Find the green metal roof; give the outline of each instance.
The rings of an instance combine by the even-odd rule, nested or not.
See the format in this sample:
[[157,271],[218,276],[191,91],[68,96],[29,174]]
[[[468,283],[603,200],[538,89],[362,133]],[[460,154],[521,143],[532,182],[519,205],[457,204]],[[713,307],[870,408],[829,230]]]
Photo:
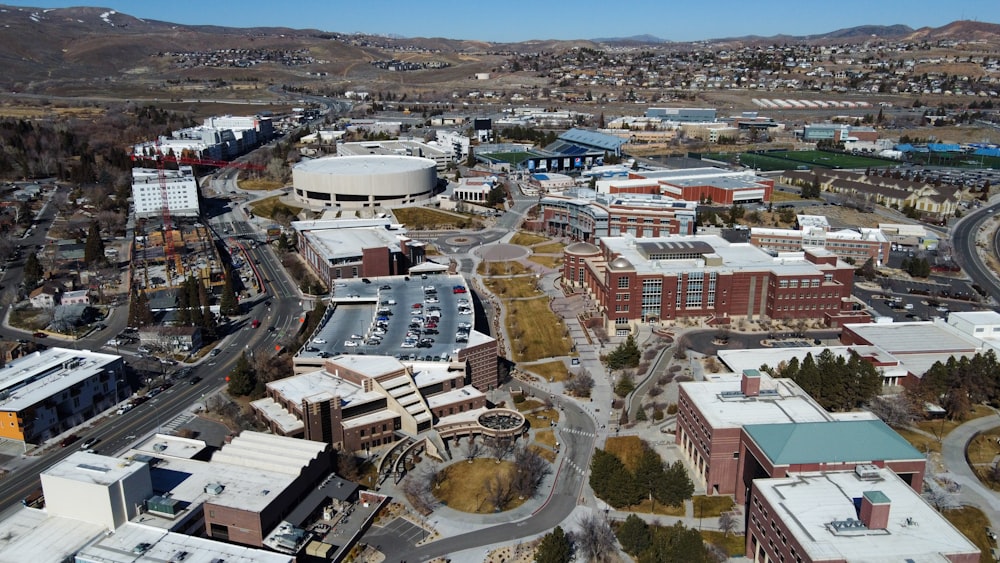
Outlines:
[[863,420],[747,425],[743,428],[774,465],[784,465],[810,463],[854,462],[924,459],[923,455],[881,420]]

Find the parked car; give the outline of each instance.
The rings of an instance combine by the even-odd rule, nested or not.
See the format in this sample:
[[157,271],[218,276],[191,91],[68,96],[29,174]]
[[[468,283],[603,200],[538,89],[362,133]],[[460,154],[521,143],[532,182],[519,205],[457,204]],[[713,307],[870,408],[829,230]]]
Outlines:
[[98,438],[94,438],[92,437],[83,442],[80,447],[85,450],[90,448],[98,442],[99,440]]
[[60,447],[65,447],[79,440],[79,436],[75,434],[72,434],[65,437],[60,443]]
[[38,331],[40,332],[35,332],[33,335],[34,338],[45,338],[49,335],[43,332]]

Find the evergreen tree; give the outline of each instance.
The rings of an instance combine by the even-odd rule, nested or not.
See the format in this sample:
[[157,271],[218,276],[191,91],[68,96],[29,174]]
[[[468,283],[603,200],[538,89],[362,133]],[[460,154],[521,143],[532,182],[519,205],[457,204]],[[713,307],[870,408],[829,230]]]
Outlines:
[[228,389],[229,394],[235,396],[243,396],[250,395],[254,390],[257,384],[257,377],[247,357],[244,351],[229,374]]
[[240,311],[239,306],[233,286],[230,272],[227,270],[222,293],[220,299],[220,314],[227,316],[238,316]]
[[135,288],[133,290],[130,301],[129,316],[128,325],[134,327],[143,327],[153,324],[154,319],[146,293]]
[[42,266],[34,252],[30,252],[26,258],[23,271],[24,273],[24,282],[27,289],[31,290],[38,286],[43,277],[44,272]]
[[637,367],[641,358],[641,353],[633,335],[629,335],[624,342],[619,345],[608,355],[606,360],[609,369],[615,369],[632,368]]
[[661,498],[661,502],[673,506],[680,506],[687,500],[693,497],[694,487],[686,469],[681,461],[677,461],[672,464],[668,465],[663,473],[664,478],[660,490]]
[[85,243],[84,254],[84,260],[87,265],[92,265],[104,261],[104,243],[101,237],[99,227],[97,222],[91,222]]
[[624,551],[634,556],[638,555],[646,550],[651,544],[651,535],[649,527],[644,520],[634,514],[630,514],[618,530],[616,536]]
[[571,553],[571,546],[569,540],[560,526],[557,526],[553,531],[543,537],[539,545],[534,559],[535,563],[568,563],[572,560]]
[[645,447],[636,465],[634,476],[637,486],[648,499],[652,501],[654,509],[656,501],[666,502],[667,493],[663,460],[652,448]]

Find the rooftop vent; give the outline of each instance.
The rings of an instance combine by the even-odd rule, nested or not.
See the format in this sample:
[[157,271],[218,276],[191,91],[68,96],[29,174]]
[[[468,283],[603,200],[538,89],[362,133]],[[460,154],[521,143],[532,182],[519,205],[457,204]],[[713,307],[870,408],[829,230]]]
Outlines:
[[224,486],[220,483],[208,483],[204,489],[205,493],[215,495],[221,494],[224,488]]
[[880,478],[879,469],[878,467],[872,464],[860,464],[855,467],[856,476],[860,479],[865,480],[876,480]]

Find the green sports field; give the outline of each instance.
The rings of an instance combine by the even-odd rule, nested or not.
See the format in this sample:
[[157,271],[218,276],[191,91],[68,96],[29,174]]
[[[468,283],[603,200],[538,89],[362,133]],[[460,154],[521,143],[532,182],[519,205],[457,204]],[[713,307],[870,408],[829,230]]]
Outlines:
[[783,151],[781,152],[767,153],[768,156],[798,162],[812,167],[833,168],[871,168],[892,166],[891,162],[884,160],[846,154],[833,153],[822,151]]
[[534,155],[530,153],[521,151],[523,152],[493,153],[489,153],[479,154],[478,156],[492,160],[495,162],[506,162],[512,164],[517,164]]

